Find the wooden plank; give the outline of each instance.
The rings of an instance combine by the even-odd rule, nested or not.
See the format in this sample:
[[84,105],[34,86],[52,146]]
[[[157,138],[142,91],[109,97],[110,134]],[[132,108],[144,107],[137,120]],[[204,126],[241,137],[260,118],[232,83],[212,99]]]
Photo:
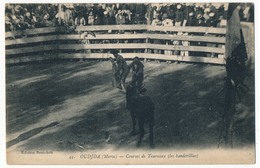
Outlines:
[[142,59],[151,59],[166,60],[176,61],[178,58],[178,56],[176,55],[168,55],[160,54],[144,53],[122,53],[123,57],[126,58],[135,58],[133,57],[137,56]]
[[25,44],[30,43],[44,42],[49,41],[53,41],[57,39],[57,36],[55,35],[50,35],[48,36],[44,36],[34,37],[22,38],[11,40],[5,40],[5,44],[6,46],[11,45]]
[[60,59],[69,59],[74,58],[78,59],[82,58],[87,59],[108,59],[109,57],[113,57],[113,55],[108,53],[74,53],[70,54],[66,53],[60,53],[58,57]]
[[117,30],[147,30],[147,25],[99,25],[97,26],[77,26],[76,31],[100,31]]
[[184,27],[172,26],[173,27],[167,26],[156,26],[148,25],[147,28],[148,31],[159,31],[164,32],[168,31],[179,32],[185,32],[202,33],[206,33],[204,32],[215,34],[224,34],[226,33],[226,29],[224,28],[220,28],[204,27],[192,27],[188,26]]
[[151,49],[170,50],[190,51],[203,52],[223,53],[224,53],[226,49],[222,48],[213,47],[189,46],[180,46],[168,45],[150,44],[141,44],[140,46],[140,43],[120,43],[118,44],[72,44],[74,45],[68,44],[60,45],[59,48],[60,49],[64,50],[69,49],[79,50],[84,49],[144,49],[148,48]]
[[[142,53],[119,53],[126,59],[131,59],[137,56],[140,58],[154,59],[159,60],[181,61],[184,62],[196,62],[205,63],[218,64],[222,65],[226,63],[225,62],[223,58],[222,59],[218,58],[201,57],[197,56],[198,57],[188,56],[184,57],[175,55],[166,55],[160,54]],[[59,59],[74,59],[72,58],[81,59],[79,58],[86,59],[107,59],[113,55],[106,53],[76,53],[68,54],[64,53],[66,54],[59,54]]]
[[[92,35],[85,37],[85,39],[92,40],[108,40],[125,39],[146,39],[147,37],[147,35],[145,34],[96,34],[96,37],[90,36]],[[82,40],[82,37],[79,35],[60,35],[56,37],[58,38],[56,39],[61,40]]]
[[72,34],[70,35],[57,35],[57,40],[81,40],[81,39],[80,35],[76,35]]
[[210,47],[192,46],[181,46],[167,45],[151,44],[146,44],[147,48],[152,49],[169,50],[173,50],[188,51],[205,52],[222,53],[226,52],[224,48]]
[[5,34],[5,38],[12,37],[14,37],[22,35],[28,35],[43,34],[56,32],[56,27],[43,27],[45,28],[40,28],[30,29],[22,30],[11,32],[6,32]]
[[226,29],[225,28],[221,28],[203,27],[180,27],[172,26],[174,27],[162,26],[143,25],[100,25],[98,26],[78,26],[76,29],[76,31],[99,31],[118,30],[139,30],[158,31],[171,31],[180,32],[178,31],[185,32],[189,32],[204,33],[206,32],[216,34],[224,34],[226,33]]
[[[152,39],[171,40],[192,41],[200,41],[204,42],[221,43],[225,44],[225,37],[218,37],[200,36],[194,36],[190,35],[186,36],[182,35],[162,34],[96,34],[96,37],[91,36],[91,35],[86,37],[85,39],[92,40],[107,40],[126,39],[144,39],[148,38]],[[77,39],[81,39],[80,35],[59,35],[58,38],[60,40],[66,40],[71,39],[75,40]]]
[[[132,59],[136,56],[137,56],[142,59],[146,58],[148,59],[152,59],[169,60],[177,60],[178,58],[178,56],[174,55],[168,55],[156,54],[138,53],[119,53],[126,59]],[[113,55],[109,53],[71,53],[73,54],[61,53],[63,54],[59,54],[59,58],[75,58],[79,59],[81,58],[90,59],[108,59],[109,57],[113,57]]]
[[182,57],[179,57],[178,61],[189,62],[204,63],[208,63],[217,64],[224,65],[225,63],[225,62],[224,58],[215,58],[207,57],[191,56],[186,56]]
[[[96,37],[90,36],[86,37],[86,39],[91,40],[105,40],[126,39],[144,39],[148,38],[153,39],[170,40],[191,41],[199,41],[208,42],[221,43],[225,43],[225,37],[218,37],[198,36],[183,36],[179,35],[163,34],[97,34]],[[43,36],[35,37],[23,38],[12,40],[6,40],[5,42],[5,46],[12,45],[41,42],[59,40],[82,40],[80,35],[51,35],[47,36]]]
[[151,39],[171,40],[186,41],[197,41],[206,42],[219,43],[223,43],[224,45],[225,41],[225,37],[217,37],[205,36],[201,36],[185,35],[181,35],[165,34],[150,34],[146,36],[150,38]]
[[6,64],[24,63],[25,62],[40,61],[47,60],[56,59],[57,57],[57,55],[52,55],[49,54],[45,55],[40,55],[26,56],[18,57],[6,58],[5,63],[6,61]]
[[60,45],[59,48],[60,49],[64,50],[69,49],[79,50],[84,49],[144,49],[146,48],[146,44],[135,43],[129,43],[123,44],[125,43],[120,44],[120,43],[118,44],[72,44],[74,45],[68,44]]
[[58,49],[58,46],[56,45],[40,45],[42,46],[32,47],[25,47],[21,48],[11,49],[6,50],[6,55],[18,54],[25,53],[36,52],[45,51],[49,51]]

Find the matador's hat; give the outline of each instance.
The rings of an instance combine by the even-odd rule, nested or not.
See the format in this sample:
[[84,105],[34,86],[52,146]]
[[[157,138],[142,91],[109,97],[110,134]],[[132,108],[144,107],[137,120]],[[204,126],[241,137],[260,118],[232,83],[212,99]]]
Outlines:
[[120,52],[117,50],[113,50],[109,52],[112,54],[118,54]]

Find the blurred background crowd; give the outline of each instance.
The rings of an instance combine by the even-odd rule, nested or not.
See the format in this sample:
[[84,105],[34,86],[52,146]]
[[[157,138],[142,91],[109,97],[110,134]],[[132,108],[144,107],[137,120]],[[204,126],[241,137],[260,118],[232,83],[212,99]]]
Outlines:
[[[196,26],[219,27],[224,27],[226,24],[226,17],[228,4],[214,3],[172,3],[146,4],[142,3],[138,4],[133,3],[125,4],[115,4],[110,3],[106,4],[7,4],[5,8],[5,31],[12,31],[36,28],[45,27],[62,26],[109,25],[134,24],[146,24],[168,26]],[[252,3],[241,3],[238,7],[240,12],[239,13],[241,21],[250,22],[254,22],[254,7]]]

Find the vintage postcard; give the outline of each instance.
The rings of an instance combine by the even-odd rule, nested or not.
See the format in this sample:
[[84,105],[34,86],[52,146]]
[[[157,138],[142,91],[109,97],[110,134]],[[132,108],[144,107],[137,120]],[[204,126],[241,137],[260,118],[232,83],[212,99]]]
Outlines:
[[6,161],[8,165],[150,165],[174,165],[256,164],[255,108],[255,4],[251,2],[237,3],[210,2],[118,3],[4,3],[5,21],[5,87],[6,153]]

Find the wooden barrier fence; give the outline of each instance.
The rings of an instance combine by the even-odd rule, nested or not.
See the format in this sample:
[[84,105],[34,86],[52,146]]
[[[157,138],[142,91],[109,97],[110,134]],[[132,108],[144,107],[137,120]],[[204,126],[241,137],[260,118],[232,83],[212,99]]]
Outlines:
[[[109,50],[114,49],[118,49],[125,58],[129,59],[138,56],[145,59],[151,59],[171,61],[198,62],[202,63],[225,64],[224,56],[225,50],[225,36],[226,28],[196,27],[169,27],[161,26],[139,25],[101,25],[99,26],[79,26],[73,31],[69,33],[63,33],[59,32],[57,27],[52,27],[33,29],[29,29],[24,31],[10,32],[5,32],[6,58],[6,62],[7,64],[50,59],[106,59],[110,57]],[[96,36],[89,34],[83,38],[82,33],[89,32],[95,33]],[[186,35],[182,33],[187,33]],[[183,52],[185,52],[183,57]]]

